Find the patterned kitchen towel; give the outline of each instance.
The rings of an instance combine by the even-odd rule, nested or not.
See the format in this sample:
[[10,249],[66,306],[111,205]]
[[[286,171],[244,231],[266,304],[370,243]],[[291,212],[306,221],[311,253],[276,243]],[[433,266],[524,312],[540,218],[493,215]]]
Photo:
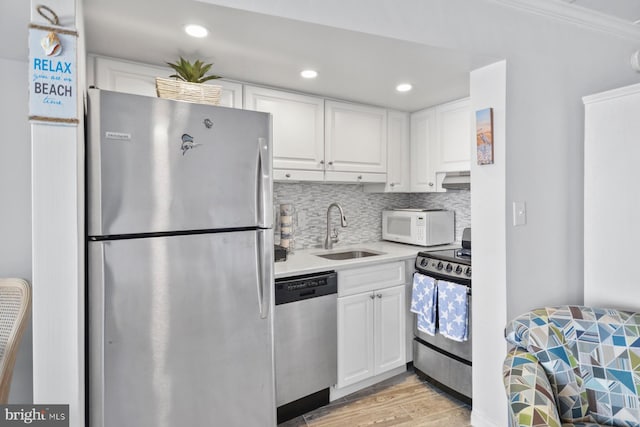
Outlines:
[[417,314],[417,328],[421,331],[433,336],[436,329],[436,300],[437,296],[435,279],[416,272],[414,272],[411,307],[411,311]]
[[455,341],[462,342],[468,340],[468,309],[467,288],[466,286],[444,281],[438,281],[437,286],[438,302],[439,332],[444,336]]

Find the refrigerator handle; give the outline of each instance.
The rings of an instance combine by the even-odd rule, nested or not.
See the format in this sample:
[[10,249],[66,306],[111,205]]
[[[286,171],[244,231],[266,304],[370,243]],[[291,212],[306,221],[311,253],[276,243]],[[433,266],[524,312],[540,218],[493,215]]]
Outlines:
[[258,230],[258,252],[257,256],[258,272],[258,299],[261,319],[266,319],[269,317],[270,309],[273,300],[274,286],[273,262],[274,258],[273,230],[269,229],[267,230]]
[[273,210],[272,206],[273,200],[272,165],[272,158],[267,138],[258,138],[259,152],[258,179],[258,227],[267,228],[271,228],[273,224]]

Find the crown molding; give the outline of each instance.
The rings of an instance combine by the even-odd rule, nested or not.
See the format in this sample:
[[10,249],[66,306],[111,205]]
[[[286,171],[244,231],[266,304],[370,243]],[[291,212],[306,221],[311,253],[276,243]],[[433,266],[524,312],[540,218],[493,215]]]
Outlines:
[[521,10],[525,12],[535,14],[570,23],[594,30],[601,31],[619,37],[640,42],[640,27],[619,18],[608,15],[576,5],[559,0],[493,0],[501,4]]
[[586,96],[582,98],[585,105],[606,101],[631,95],[640,94],[640,84],[635,84],[633,85],[627,86],[606,91],[591,95]]

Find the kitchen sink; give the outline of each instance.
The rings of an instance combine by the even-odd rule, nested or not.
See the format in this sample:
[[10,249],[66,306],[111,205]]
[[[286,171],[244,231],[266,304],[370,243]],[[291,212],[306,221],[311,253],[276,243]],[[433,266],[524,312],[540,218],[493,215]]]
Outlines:
[[338,252],[321,253],[313,254],[326,259],[335,260],[347,260],[357,258],[369,257],[372,256],[383,255],[384,253],[380,252],[376,252],[367,250],[357,249],[358,250],[353,250]]

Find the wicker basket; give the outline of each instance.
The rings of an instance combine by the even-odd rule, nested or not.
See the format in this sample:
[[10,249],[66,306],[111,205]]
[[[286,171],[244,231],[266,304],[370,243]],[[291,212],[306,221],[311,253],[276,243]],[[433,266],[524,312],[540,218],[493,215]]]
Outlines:
[[177,100],[214,105],[219,105],[222,87],[221,86],[198,83],[192,83],[174,79],[156,77],[156,88],[158,97],[163,98]]

